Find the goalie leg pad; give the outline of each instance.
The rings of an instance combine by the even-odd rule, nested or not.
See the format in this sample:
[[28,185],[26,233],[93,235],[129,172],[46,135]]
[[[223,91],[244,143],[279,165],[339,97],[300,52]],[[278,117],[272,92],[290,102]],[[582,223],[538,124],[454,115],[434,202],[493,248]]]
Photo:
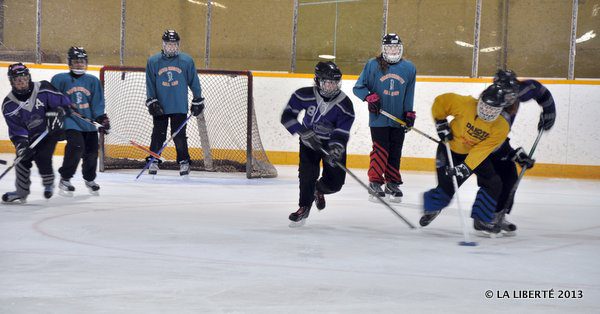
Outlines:
[[472,209],[471,218],[482,221],[487,223],[491,223],[494,219],[495,215],[494,213],[497,205],[497,201],[488,194],[484,189],[480,188],[477,193],[476,199],[473,205]]

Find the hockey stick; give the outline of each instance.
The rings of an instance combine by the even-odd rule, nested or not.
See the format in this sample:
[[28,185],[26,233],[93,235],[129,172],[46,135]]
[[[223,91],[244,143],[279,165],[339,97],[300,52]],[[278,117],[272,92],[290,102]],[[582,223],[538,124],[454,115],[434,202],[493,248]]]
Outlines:
[[[339,162],[335,160],[335,165],[339,167],[357,181],[361,185],[366,189],[373,195],[385,206],[389,209],[398,217],[406,223],[411,229],[417,228],[411,223],[380,196],[369,188],[366,184],[359,179],[356,175]],[[322,153],[329,157],[329,153],[322,148],[321,149]]]
[[413,127],[407,127],[407,126],[406,122],[387,112],[383,110],[380,110],[380,113],[387,117],[406,128],[408,130],[413,130],[418,133],[435,142],[439,144],[442,142],[438,140],[419,130]]
[[[458,189],[459,189],[457,177],[454,175],[452,175],[452,179],[455,195],[457,205],[460,215],[461,226],[463,231],[464,241],[460,241],[458,245],[465,246],[475,246],[478,244],[475,242],[471,242],[466,226],[464,214],[460,202],[459,193]],[[452,154],[448,140],[444,144],[446,148],[450,168],[454,168],[454,163],[452,158]]]
[[[159,156],[167,146],[174,138],[183,128],[188,122],[193,115],[191,113],[181,124],[171,136],[167,139],[163,145],[157,153]],[[136,180],[148,169],[151,164],[157,158],[151,157],[144,167],[136,177]]]
[[[49,132],[47,128],[34,142],[30,144],[28,148],[32,149],[36,147],[41,141],[41,140],[45,138],[49,133]],[[0,180],[1,179],[13,168],[24,158],[21,156],[17,156],[19,157],[16,157],[12,165],[7,168],[0,176]]]
[[[507,199],[507,202],[502,210],[497,214],[496,219],[496,223],[495,221],[496,226],[499,226],[504,217],[508,211],[512,206],[514,202],[514,199],[516,192],[521,180],[524,176],[525,171],[529,168],[523,167],[520,172],[519,175],[510,192]],[[529,153],[528,157],[531,158],[533,155],[544,131],[542,127],[538,133],[538,135]]]
[[[147,153],[153,157],[160,160],[164,161],[164,158],[157,154],[146,148],[140,144],[132,140],[128,139],[121,135],[112,131],[105,130],[105,133],[114,135],[122,140],[129,142],[130,144],[139,149]],[[104,127],[99,123],[91,120],[83,116],[77,112],[72,111],[71,114],[88,123],[96,127],[97,128],[99,128]]]

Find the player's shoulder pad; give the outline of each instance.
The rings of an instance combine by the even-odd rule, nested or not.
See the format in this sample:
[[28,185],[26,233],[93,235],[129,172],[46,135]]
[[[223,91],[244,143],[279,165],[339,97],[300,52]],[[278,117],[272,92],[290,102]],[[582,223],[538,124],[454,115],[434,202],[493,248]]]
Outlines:
[[186,62],[193,62],[193,58],[189,55],[187,53],[181,52],[178,55],[179,59]]
[[12,101],[8,96],[6,97],[5,97],[2,103],[2,112],[4,112],[5,106],[11,102]]
[[354,113],[353,104],[350,98],[342,91],[339,96],[342,96],[343,98],[338,104],[341,110],[353,116],[354,116]]
[[294,92],[294,96],[300,100],[303,101],[313,101],[316,99],[315,96],[313,87],[312,86],[310,87],[304,87],[299,89]]

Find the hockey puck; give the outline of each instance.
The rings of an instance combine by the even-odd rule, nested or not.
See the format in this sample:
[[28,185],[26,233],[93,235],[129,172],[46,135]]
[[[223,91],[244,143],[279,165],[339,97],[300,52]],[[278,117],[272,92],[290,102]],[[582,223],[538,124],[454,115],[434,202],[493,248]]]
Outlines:
[[461,241],[460,240],[459,245],[464,246],[476,246],[478,245],[477,242],[471,242]]

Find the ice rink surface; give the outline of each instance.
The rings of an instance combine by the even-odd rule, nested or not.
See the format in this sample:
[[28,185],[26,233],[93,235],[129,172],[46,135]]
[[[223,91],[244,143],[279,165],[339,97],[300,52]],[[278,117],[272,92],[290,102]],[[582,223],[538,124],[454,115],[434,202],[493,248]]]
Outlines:
[[[0,313],[479,313],[600,313],[600,181],[537,178],[525,177],[518,191],[513,214],[508,218],[518,225],[517,236],[492,239],[470,236],[480,244],[474,248],[457,245],[463,239],[458,210],[454,202],[427,228],[411,230],[385,206],[367,201],[367,192],[349,176],[341,192],[327,197],[327,208],[319,212],[314,207],[304,228],[289,228],[287,216],[297,209],[297,167],[278,167],[279,178],[246,180],[243,174],[192,173],[189,180],[182,180],[175,171],[161,171],[154,179],[146,174],[138,181],[133,180],[137,171],[126,170],[101,173],[96,181],[102,186],[99,197],[88,193],[79,174],[71,181],[78,188],[72,199],[56,195],[48,201],[43,198],[40,177],[33,168],[32,193],[24,205],[0,205]],[[416,225],[421,214],[422,193],[435,185],[434,173],[403,172],[404,201],[394,207]],[[468,216],[476,191],[475,179],[470,179],[460,191],[461,202]],[[0,192],[14,190],[14,170],[0,181]],[[355,169],[355,173],[366,181],[366,169]],[[12,156],[4,154],[0,158],[12,160]]]

